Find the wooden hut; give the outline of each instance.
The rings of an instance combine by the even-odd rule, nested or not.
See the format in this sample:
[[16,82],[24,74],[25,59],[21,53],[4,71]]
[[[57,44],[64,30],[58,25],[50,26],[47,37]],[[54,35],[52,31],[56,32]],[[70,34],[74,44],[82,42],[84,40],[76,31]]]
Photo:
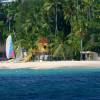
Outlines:
[[34,52],[35,58],[35,60],[43,61],[47,61],[49,59],[49,55],[48,44],[48,39],[46,38],[40,38],[37,42],[37,48]]

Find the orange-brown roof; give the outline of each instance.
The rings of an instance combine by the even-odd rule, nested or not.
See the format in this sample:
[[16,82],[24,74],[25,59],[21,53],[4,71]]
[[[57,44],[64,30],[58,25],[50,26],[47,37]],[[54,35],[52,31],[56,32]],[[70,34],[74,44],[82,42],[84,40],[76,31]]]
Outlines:
[[45,44],[46,42],[48,45],[48,40],[45,38],[41,38],[39,41],[39,43]]

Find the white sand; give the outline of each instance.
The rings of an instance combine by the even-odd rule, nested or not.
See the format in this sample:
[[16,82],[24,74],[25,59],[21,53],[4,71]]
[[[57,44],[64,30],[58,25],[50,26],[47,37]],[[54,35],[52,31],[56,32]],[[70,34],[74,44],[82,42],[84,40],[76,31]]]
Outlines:
[[81,68],[88,68],[86,67],[91,68],[100,68],[100,61],[50,61],[52,62],[46,61],[42,61],[44,62],[31,62],[23,63],[25,62],[19,63],[5,62],[0,62],[0,69],[13,69],[22,68],[37,69],[49,69],[64,68],[78,68],[76,67]]

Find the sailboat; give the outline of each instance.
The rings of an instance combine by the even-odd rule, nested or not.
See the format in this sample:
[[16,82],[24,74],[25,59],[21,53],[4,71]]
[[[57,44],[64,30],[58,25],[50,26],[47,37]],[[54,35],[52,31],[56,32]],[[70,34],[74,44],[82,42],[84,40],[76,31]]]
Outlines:
[[10,34],[7,38],[6,43],[6,55],[7,59],[15,58],[15,54],[13,45],[12,36]]

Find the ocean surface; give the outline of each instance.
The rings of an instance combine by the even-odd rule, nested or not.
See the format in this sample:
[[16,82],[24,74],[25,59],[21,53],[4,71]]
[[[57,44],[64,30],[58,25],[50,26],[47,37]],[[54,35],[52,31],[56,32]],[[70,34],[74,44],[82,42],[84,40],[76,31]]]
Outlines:
[[79,68],[74,69],[70,69],[66,68],[68,69],[62,69],[44,70],[40,70],[22,69],[10,70],[8,69],[0,70],[0,100],[100,100],[100,69],[88,69],[90,68],[85,69],[83,68],[79,69]]

